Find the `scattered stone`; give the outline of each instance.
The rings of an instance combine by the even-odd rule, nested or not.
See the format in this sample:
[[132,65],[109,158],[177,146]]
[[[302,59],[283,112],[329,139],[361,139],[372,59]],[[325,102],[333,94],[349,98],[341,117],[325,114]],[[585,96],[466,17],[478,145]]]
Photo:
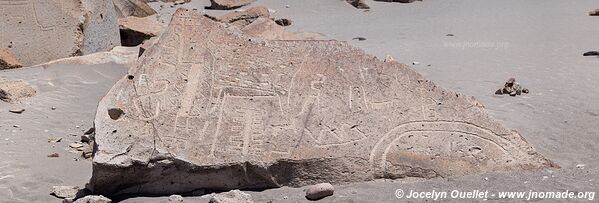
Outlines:
[[57,153],[52,153],[46,156],[49,157],[54,158],[59,157],[59,154]]
[[599,56],[599,51],[589,51],[587,52],[586,52],[582,55],[585,56]]
[[52,105],[51,110],[56,110],[56,108],[57,107],[53,106]]
[[133,16],[130,16],[125,18],[119,19],[119,25],[121,40],[121,44],[124,46],[137,46],[141,44],[145,41],[153,37],[161,34],[164,29],[160,23],[156,20],[154,16],[141,18]]
[[306,195],[305,197],[309,200],[318,200],[328,196],[330,196],[334,194],[334,186],[329,183],[319,183],[321,184],[312,185],[307,187],[306,190]]
[[140,17],[144,17],[151,16],[157,13],[157,12],[148,5],[145,0],[113,0],[115,9],[117,14],[118,18],[125,18],[131,16]]
[[10,103],[17,103],[20,99],[31,97],[35,95],[36,91],[27,81],[23,80],[6,80],[0,79],[0,100]]
[[122,109],[118,108],[111,108],[109,109],[108,110],[108,115],[109,115],[111,119],[116,120],[118,120],[124,113],[124,111]]
[[421,62],[414,61],[413,60],[412,65],[419,65],[420,63]]
[[227,10],[235,9],[249,4],[256,1],[257,0],[210,0],[211,4],[212,5],[206,8],[208,9]]
[[213,196],[211,198],[208,203],[254,203],[250,194],[237,190],[230,190],[232,191],[220,193]]
[[[129,193],[163,195],[187,192],[202,188],[245,189],[291,186],[297,187],[323,182],[345,183],[408,177],[432,178],[458,176],[499,171],[550,167],[552,162],[544,158],[516,132],[490,117],[483,109],[475,105],[475,99],[437,86],[406,65],[398,63],[386,63],[345,42],[330,40],[265,41],[255,40],[195,11],[179,9],[157,43],[145,53],[137,66],[128,73],[138,79],[132,81],[123,76],[100,101],[94,122],[96,128],[92,176],[89,185],[93,193],[108,196],[116,194],[125,195]],[[115,120],[105,110],[115,107],[128,115]],[[186,62],[174,65],[177,58]],[[476,145],[480,150],[470,151]]]
[[13,53],[6,49],[0,49],[0,70],[9,69],[21,68],[22,66],[22,64],[21,64]]
[[281,26],[290,26],[292,23],[293,22],[289,19],[281,18],[283,19],[279,19],[275,20],[276,24],[280,25]]
[[498,89],[495,93],[495,94],[500,95],[504,94],[508,94],[511,96],[521,95],[523,93],[528,94],[529,92],[529,90],[528,89],[523,87],[518,83],[515,80],[515,78],[510,78],[505,84],[503,88]]
[[257,37],[268,40],[317,40],[323,37],[322,35],[317,33],[301,32],[289,32],[285,30],[285,28],[275,23],[272,19],[260,17],[250,24],[244,27],[241,31],[245,34],[249,36]]
[[580,169],[584,169],[586,165],[584,164],[579,164],[575,166],[577,167],[576,168]]
[[70,149],[71,148],[78,149],[78,150],[83,148],[84,146],[84,145],[77,143],[73,143],[69,144]]
[[85,145],[84,147],[80,148],[77,149],[81,149],[82,153],[81,154],[82,157],[86,159],[92,158],[93,152],[92,146],[90,145]]
[[599,16],[599,9],[597,9],[590,11],[589,14],[591,16]]
[[290,8],[290,5],[285,5],[285,8]]
[[16,125],[13,125],[14,128],[19,128],[21,126],[14,124]]
[[76,200],[74,203],[110,203],[112,202],[111,199],[108,198],[101,195],[89,195],[87,196],[86,196]]
[[346,0],[347,2],[356,8],[361,9],[370,9],[370,7],[366,4],[366,0]]
[[180,195],[171,195],[170,197],[169,195],[168,202],[171,203],[176,203],[183,202],[184,200],[182,196]]
[[91,139],[91,135],[89,134],[85,134],[80,137],[81,139],[79,140],[83,143],[90,143],[92,138]]
[[454,36],[454,34],[448,34],[445,36]]
[[61,142],[62,138],[63,137],[51,137],[53,138],[48,138],[48,143],[56,143]]
[[228,13],[222,16],[215,18],[218,21],[231,24],[240,27],[240,28],[248,25],[260,17],[269,18],[270,14],[270,13],[266,7],[263,7],[259,6],[261,7],[254,7],[247,10],[248,11],[234,12]]
[[9,112],[19,114],[23,113],[25,110],[24,108],[17,106],[11,106],[9,110]]
[[57,197],[65,199],[72,199],[77,198],[79,193],[80,193],[81,188],[78,186],[53,186],[51,192],[51,194]]
[[3,23],[0,32],[0,44],[7,44],[12,43],[11,51],[23,66],[29,66],[44,63],[52,60],[74,56],[84,55],[101,51],[107,51],[120,44],[116,13],[112,0],[52,0],[50,1],[10,1],[11,3],[0,3]]
[[367,39],[364,37],[355,37],[351,39],[361,41],[363,41]]

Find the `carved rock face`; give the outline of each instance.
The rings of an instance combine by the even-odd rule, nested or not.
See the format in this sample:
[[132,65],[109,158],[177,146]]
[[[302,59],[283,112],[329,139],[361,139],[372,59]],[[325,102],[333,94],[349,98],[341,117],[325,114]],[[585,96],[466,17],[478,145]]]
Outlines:
[[[501,170],[544,167],[550,163],[535,152],[521,136],[489,117],[474,99],[436,86],[407,66],[394,62],[383,62],[344,42],[332,41],[252,41],[238,33],[232,33],[217,23],[193,11],[179,10],[157,44],[147,51],[130,73],[134,77],[122,78],[101,101],[96,116],[96,147],[91,188],[96,194],[113,195],[119,193],[169,194],[192,191],[201,188],[222,189],[300,186],[322,182],[342,183],[385,178],[451,176]],[[113,108],[123,109],[124,114],[117,120],[111,119],[107,111]]]
[[24,66],[28,66],[42,63],[61,58],[109,50],[115,46],[120,45],[116,16],[112,0],[13,0],[9,1],[0,1],[0,15],[2,19],[0,23],[0,47],[9,49]]

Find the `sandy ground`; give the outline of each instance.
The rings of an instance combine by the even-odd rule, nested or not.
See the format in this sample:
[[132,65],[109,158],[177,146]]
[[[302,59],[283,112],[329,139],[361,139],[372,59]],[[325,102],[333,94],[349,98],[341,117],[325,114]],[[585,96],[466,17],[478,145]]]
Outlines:
[[[290,31],[305,31],[322,33],[329,38],[348,41],[372,54],[383,58],[387,53],[403,63],[420,62],[414,68],[441,86],[476,97],[485,105],[491,115],[517,130],[542,154],[561,165],[561,169],[552,168],[535,171],[517,171],[429,180],[415,179],[361,183],[338,186],[334,196],[325,198],[319,202],[404,202],[394,196],[397,189],[420,191],[489,190],[491,194],[504,191],[552,191],[599,192],[599,104],[599,79],[599,58],[582,56],[583,52],[599,49],[599,17],[588,17],[589,10],[599,7],[599,0],[580,0],[575,2],[559,0],[452,0],[429,0],[407,4],[369,2],[371,9],[367,12],[353,8],[342,0],[259,0],[255,5],[264,5],[276,11],[274,16],[293,20]],[[83,66],[55,66],[0,72],[0,77],[26,79],[35,85],[40,93],[28,101],[27,111],[20,115],[8,113],[6,104],[0,103],[0,195],[0,202],[60,202],[48,194],[51,185],[83,185],[91,175],[90,162],[85,160],[73,161],[74,154],[69,154],[65,149],[69,143],[79,138],[68,134],[81,132],[91,126],[97,101],[126,70],[114,65]],[[278,188],[262,191],[250,192],[257,202],[306,202],[302,188]],[[524,86],[531,90],[531,94],[517,97],[497,96],[493,94],[510,77],[514,77]],[[166,4],[162,9],[158,3],[151,3],[161,13],[160,19],[167,23],[176,8]],[[166,202],[166,197],[136,197],[122,202]],[[206,0],[195,0],[181,6],[201,10],[210,3]],[[62,142],[53,147],[46,139],[52,136],[63,136]],[[186,197],[186,202],[208,202],[207,197]],[[46,158],[50,152],[60,152],[61,158]],[[569,202],[573,200],[535,200],[539,202]],[[463,202],[463,199],[445,199],[442,201]],[[598,202],[599,196],[591,201],[586,199],[579,202]],[[351,40],[355,37],[365,37],[365,41]],[[222,11],[206,11],[211,14],[222,14]],[[489,200],[506,201],[490,196]],[[511,199],[516,203],[523,200]]]

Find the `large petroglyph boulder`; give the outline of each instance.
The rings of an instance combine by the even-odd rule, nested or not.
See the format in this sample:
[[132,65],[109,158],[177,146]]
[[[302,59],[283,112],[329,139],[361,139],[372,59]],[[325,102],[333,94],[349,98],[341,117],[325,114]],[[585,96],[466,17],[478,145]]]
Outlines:
[[24,66],[28,66],[42,63],[61,58],[109,50],[113,47],[120,44],[118,25],[112,0],[13,0],[9,1],[3,0],[0,4],[0,47],[9,49]]
[[186,192],[201,188],[221,189],[299,186],[323,182],[340,183],[386,178],[417,177],[431,178],[512,169],[526,169],[546,166],[551,163],[540,155],[517,133],[488,117],[475,99],[438,87],[407,66],[394,62],[383,62],[344,42],[332,41],[256,41],[224,28],[221,24],[192,11],[178,10],[169,26],[156,45],[149,49],[140,60],[140,64],[114,86],[100,103],[96,115],[95,153],[93,160],[93,175],[89,185],[95,194],[111,195],[126,193],[167,194]]

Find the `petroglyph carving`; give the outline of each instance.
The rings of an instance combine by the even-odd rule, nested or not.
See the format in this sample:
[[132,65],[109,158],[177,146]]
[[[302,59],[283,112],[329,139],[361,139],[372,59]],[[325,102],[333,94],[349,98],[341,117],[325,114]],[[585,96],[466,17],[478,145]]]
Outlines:
[[472,106],[476,101],[436,86],[408,67],[398,63],[385,63],[345,43],[334,41],[274,41],[254,42],[192,11],[179,10],[158,43],[143,56],[139,65],[129,73],[140,80],[121,79],[100,103],[98,112],[117,105],[126,113],[116,121],[98,113],[96,119],[96,141],[98,148],[94,160],[94,174],[90,184],[95,193],[110,195],[116,192],[141,192],[148,193],[183,192],[205,187],[223,189],[273,187],[284,185],[297,186],[323,181],[336,183],[411,176],[426,177],[460,175],[491,171],[545,166],[549,162],[539,155],[518,135],[487,116],[482,108]]

